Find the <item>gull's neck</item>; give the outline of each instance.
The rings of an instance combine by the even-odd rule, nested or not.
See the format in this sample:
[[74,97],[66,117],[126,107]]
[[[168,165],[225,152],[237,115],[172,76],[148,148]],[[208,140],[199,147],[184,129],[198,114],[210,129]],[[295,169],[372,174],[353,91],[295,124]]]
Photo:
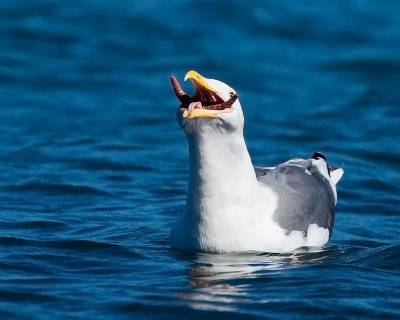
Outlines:
[[248,206],[256,196],[258,185],[254,170],[243,136],[242,132],[229,133],[212,130],[205,129],[192,135],[188,136],[190,163],[190,173],[187,199],[185,211],[185,215],[189,215],[196,220],[205,223],[210,219],[215,220],[215,216],[223,217],[232,218],[236,215],[245,215],[250,209]]

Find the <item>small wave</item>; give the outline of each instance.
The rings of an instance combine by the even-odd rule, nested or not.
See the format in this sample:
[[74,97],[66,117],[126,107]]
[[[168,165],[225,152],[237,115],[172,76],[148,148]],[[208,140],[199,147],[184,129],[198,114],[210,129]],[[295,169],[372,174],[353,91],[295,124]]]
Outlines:
[[400,262],[398,257],[400,256],[400,245],[396,244],[397,245],[387,245],[376,248],[372,248],[365,251],[358,259],[358,263],[364,266],[369,267],[391,271],[398,271],[400,268]]
[[19,185],[10,185],[1,187],[4,191],[13,192],[33,192],[44,193],[48,195],[55,196],[69,195],[80,196],[86,196],[90,195],[97,196],[108,196],[111,194],[109,192],[92,187],[80,185],[64,184],[60,184],[40,182],[32,182]]
[[94,171],[101,171],[105,170],[114,171],[141,171],[139,172],[147,171],[151,171],[154,169],[145,165],[137,164],[122,162],[117,162],[104,159],[75,159],[68,162],[74,163],[77,168]]
[[327,63],[321,68],[325,70],[341,72],[346,71],[365,73],[377,74],[382,75],[382,73],[387,74],[387,73],[398,74],[400,70],[400,65],[397,61],[393,60],[385,59],[374,59],[351,59],[343,61],[336,61],[329,63]]
[[184,189],[173,188],[165,186],[158,188],[155,191],[156,194],[162,196],[173,196],[186,195],[186,190]]
[[0,237],[0,246],[22,246],[26,245],[31,244],[31,241],[22,238],[14,237],[2,236],[4,237]]
[[109,180],[117,182],[131,182],[132,180],[131,178],[125,175],[108,175],[104,177],[108,180]]
[[120,256],[125,256],[130,258],[134,258],[143,257],[140,253],[134,252],[123,246],[116,244],[107,242],[103,242],[81,239],[50,240],[30,239],[21,238],[15,237],[4,237],[0,237],[0,245],[8,248],[13,247],[30,247],[41,248],[48,251],[48,248],[71,251],[80,252],[93,252],[97,251],[104,252],[108,252],[113,255]]
[[132,144],[115,143],[113,144],[104,144],[100,146],[99,147],[100,150],[107,151],[127,151],[136,150],[140,147],[138,145]]
[[120,245],[111,243],[94,241],[88,240],[76,240],[73,239],[69,240],[64,240],[46,241],[46,245],[54,248],[66,250],[91,251],[109,251],[120,256],[122,255],[127,256],[134,258],[143,257],[138,253],[134,252]]
[[390,165],[397,168],[400,162],[400,155],[394,148],[393,152],[384,151],[378,152],[373,152],[365,150],[361,150],[359,154],[360,159],[361,157],[370,161],[373,163],[377,163],[381,165],[384,164]]
[[66,146],[83,146],[90,145],[96,143],[96,139],[95,139],[91,137],[85,137],[83,138],[75,139],[71,139],[59,142],[63,145]]
[[24,301],[46,302],[59,301],[60,299],[53,296],[43,294],[39,294],[30,292],[22,292],[6,290],[0,290],[0,300],[3,301],[15,302]]
[[5,229],[51,229],[63,227],[67,226],[65,224],[61,222],[51,221],[43,221],[37,220],[39,221],[32,221],[12,222],[3,222],[2,224],[2,228]]

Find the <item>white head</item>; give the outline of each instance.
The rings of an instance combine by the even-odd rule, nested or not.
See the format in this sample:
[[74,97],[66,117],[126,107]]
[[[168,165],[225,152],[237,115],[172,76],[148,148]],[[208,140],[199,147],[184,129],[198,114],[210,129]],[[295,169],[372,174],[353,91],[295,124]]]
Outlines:
[[231,134],[238,133],[242,134],[243,130],[244,120],[242,109],[235,90],[224,83],[220,81],[206,78],[194,71],[190,71],[185,75],[185,80],[190,79],[196,90],[195,94],[191,97],[186,94],[181,88],[175,77],[171,75],[171,81],[176,94],[181,103],[177,111],[177,118],[178,122],[188,137],[195,135],[201,131],[213,131],[214,133]]

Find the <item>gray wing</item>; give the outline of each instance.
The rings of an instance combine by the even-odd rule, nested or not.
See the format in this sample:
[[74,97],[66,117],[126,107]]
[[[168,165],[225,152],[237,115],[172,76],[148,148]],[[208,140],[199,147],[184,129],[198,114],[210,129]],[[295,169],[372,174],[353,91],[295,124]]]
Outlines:
[[316,224],[320,227],[327,228],[331,237],[334,222],[335,210],[335,198],[332,189],[328,180],[319,172],[318,167],[312,166],[312,161],[304,159],[296,159],[272,168],[255,168],[257,179],[261,182],[272,188],[279,196],[278,203],[278,207],[274,213],[273,218],[281,227],[289,232],[294,231],[301,231],[306,234],[310,224]]
[[254,166],[255,174],[256,172],[256,177],[263,176],[268,172],[274,169],[276,169],[276,167],[260,167]]

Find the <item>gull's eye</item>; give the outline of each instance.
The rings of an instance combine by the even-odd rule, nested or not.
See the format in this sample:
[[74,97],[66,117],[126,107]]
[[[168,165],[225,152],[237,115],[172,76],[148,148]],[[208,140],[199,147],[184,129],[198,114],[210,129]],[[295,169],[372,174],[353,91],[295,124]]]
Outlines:
[[230,93],[230,97],[232,98],[235,94],[232,90]]

